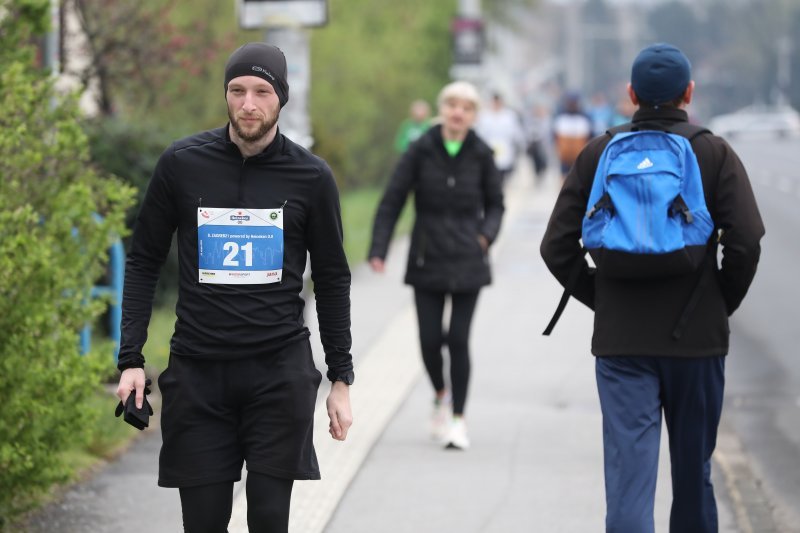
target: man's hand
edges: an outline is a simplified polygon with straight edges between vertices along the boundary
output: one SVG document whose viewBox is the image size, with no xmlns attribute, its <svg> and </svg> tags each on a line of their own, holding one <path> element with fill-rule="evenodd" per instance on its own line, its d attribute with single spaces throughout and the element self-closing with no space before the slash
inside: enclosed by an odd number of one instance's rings
<svg viewBox="0 0 800 533">
<path fill-rule="evenodd" d="M 369 259 L 369 264 L 372 270 L 377 273 L 385 273 L 385 265 L 384 260 L 378 257 L 373 257 Z"/>
<path fill-rule="evenodd" d="M 145 380 L 145 373 L 143 368 L 128 368 L 122 372 L 117 391 L 117 395 L 124 406 L 129 396 L 135 390 L 135 404 L 138 409 L 142 408 L 144 398 Z"/>
<path fill-rule="evenodd" d="M 341 381 L 336 381 L 331 384 L 331 390 L 327 399 L 326 403 L 328 415 L 330 419 L 329 432 L 335 440 L 343 441 L 346 439 L 348 430 L 352 424 L 352 416 L 349 393 L 349 386 Z"/>
</svg>

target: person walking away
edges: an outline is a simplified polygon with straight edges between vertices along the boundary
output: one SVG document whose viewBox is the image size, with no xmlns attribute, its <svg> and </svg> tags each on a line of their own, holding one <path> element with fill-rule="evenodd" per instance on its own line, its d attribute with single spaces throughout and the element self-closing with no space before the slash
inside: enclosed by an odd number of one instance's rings
<svg viewBox="0 0 800 533">
<path fill-rule="evenodd" d="M 723 399 L 725 357 L 729 346 L 729 316 L 739 307 L 755 275 L 764 227 L 745 168 L 725 140 L 687 122 L 687 110 L 695 90 L 687 57 L 673 45 L 658 43 L 644 48 L 633 61 L 628 94 L 637 109 L 631 123 L 596 138 L 580 153 L 559 194 L 541 244 L 541 254 L 549 269 L 568 292 L 595 312 L 592 344 L 603 423 L 607 533 L 653 533 L 653 514 L 662 414 L 668 430 L 673 492 L 670 520 L 671 533 L 709 533 L 718 531 L 717 509 L 710 475 Z M 666 236 L 675 237 L 674 246 L 648 254 L 629 248 L 626 238 L 642 247 L 666 242 Z M 598 266 L 594 270 L 584 259 L 581 238 Z M 722 263 L 717 265 L 717 247 L 722 247 Z M 627 199 L 623 193 L 639 190 Z M 655 198 L 660 205 L 645 204 Z"/>
<path fill-rule="evenodd" d="M 632 103 L 626 91 L 622 91 L 615 107 L 615 109 L 609 124 L 612 128 L 624 124 L 626 124 L 632 120 L 632 117 L 635 112 L 637 107 Z"/>
<path fill-rule="evenodd" d="M 493 149 L 495 165 L 500 173 L 501 179 L 503 183 L 514 170 L 519 154 L 523 152 L 526 147 L 525 135 L 520 118 L 516 112 L 507 106 L 499 93 L 493 93 L 490 106 L 486 109 L 481 110 L 475 128 L 476 133 Z"/>
<path fill-rule="evenodd" d="M 591 95 L 590 104 L 587 113 L 592 122 L 592 131 L 597 133 L 606 131 L 610 127 L 610 123 L 614 110 L 608 101 L 603 91 L 599 91 Z"/>
<path fill-rule="evenodd" d="M 592 119 L 582 110 L 579 93 L 570 92 L 565 95 L 562 107 L 553 118 L 553 136 L 557 155 L 560 163 L 562 180 L 564 179 L 581 151 L 593 136 Z"/>
<path fill-rule="evenodd" d="M 133 394 L 137 408 L 143 405 L 145 381 L 143 347 L 146 340 L 156 282 L 176 229 L 180 270 L 175 324 L 168 367 L 157 379 L 163 401 L 161 424 L 163 441 L 159 462 L 159 486 L 179 488 L 185 532 L 224 533 L 231 518 L 233 483 L 240 479 L 243 463 L 247 463 L 247 519 L 250 532 L 287 532 L 292 480 L 321 478 L 312 440 L 315 402 L 321 375 L 313 364 L 308 331 L 303 322 L 302 276 L 309 253 L 321 336 L 331 388 L 327 403 L 332 438 L 345 441 L 352 421 L 348 387 L 353 381 L 350 326 L 350 273 L 343 249 L 338 191 L 327 164 L 281 134 L 276 123 L 289 95 L 286 60 L 281 49 L 259 42 L 246 44 L 232 53 L 225 66 L 224 85 L 229 121 L 226 126 L 193 135 L 172 144 L 159 159 L 137 217 L 125 272 L 121 345 L 118 367 L 121 373 L 117 394 L 124 405 Z"/>
<path fill-rule="evenodd" d="M 470 374 L 469 338 L 472 319 L 480 289 L 491 282 L 488 252 L 499 231 L 504 210 L 500 178 L 493 161 L 492 150 L 471 130 L 480 102 L 477 90 L 468 82 L 456 81 L 441 89 L 437 102 L 441 122 L 426 132 L 401 158 L 393 172 L 376 212 L 368 258 L 374 272 L 383 273 L 391 237 L 398 217 L 410 192 L 414 192 L 415 218 L 407 264 L 405 280 L 414 290 L 423 362 L 435 392 L 431 431 L 447 448 L 467 449 L 470 444 L 464 418 Z M 450 382 L 452 389 L 452 420 L 443 370 L 442 346 L 447 345 L 450 358 Z M 450 300 L 452 311 L 447 330 L 443 332 L 443 314 L 446 300 Z"/>
<path fill-rule="evenodd" d="M 412 102 L 409 109 L 409 117 L 402 121 L 395 138 L 395 148 L 398 153 L 402 153 L 406 151 L 411 143 L 420 137 L 430 126 L 430 107 L 426 101 L 419 99 Z"/>
<path fill-rule="evenodd" d="M 525 123 L 525 129 L 527 141 L 527 145 L 526 152 L 530 159 L 534 172 L 534 177 L 537 184 L 541 183 L 545 177 L 548 165 L 549 140 L 551 136 L 550 128 L 551 120 L 547 107 L 542 104 L 535 104 Z"/>
</svg>

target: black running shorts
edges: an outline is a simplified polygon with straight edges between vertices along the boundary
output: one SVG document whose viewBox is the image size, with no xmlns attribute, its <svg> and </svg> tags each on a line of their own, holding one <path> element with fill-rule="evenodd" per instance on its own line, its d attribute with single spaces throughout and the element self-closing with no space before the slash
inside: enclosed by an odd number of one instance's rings
<svg viewBox="0 0 800 533">
<path fill-rule="evenodd" d="M 163 442 L 160 455 L 158 485 L 165 487 L 186 487 L 240 480 L 243 461 L 251 471 L 282 478 L 301 480 L 321 479 L 312 440 L 314 411 L 321 375 L 314 365 L 309 341 L 304 339 L 263 356 L 222 361 L 197 359 L 171 355 L 168 367 L 159 377 L 158 382 L 163 401 L 161 419 Z"/>
</svg>

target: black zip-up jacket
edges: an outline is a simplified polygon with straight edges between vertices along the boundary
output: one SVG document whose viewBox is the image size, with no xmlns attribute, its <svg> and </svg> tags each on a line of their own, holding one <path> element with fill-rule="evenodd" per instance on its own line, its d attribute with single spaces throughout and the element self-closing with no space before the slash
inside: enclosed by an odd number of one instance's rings
<svg viewBox="0 0 800 533">
<path fill-rule="evenodd" d="M 171 343 L 171 353 L 178 356 L 213 359 L 260 356 L 310 336 L 303 319 L 302 277 L 309 252 L 322 342 L 330 380 L 352 370 L 350 323 L 350 273 L 342 245 L 342 230 L 338 193 L 332 173 L 326 163 L 279 133 L 262 153 L 245 159 L 229 137 L 227 126 L 194 135 L 172 144 L 159 159 L 136 220 L 130 252 L 127 258 L 122 307 L 122 334 L 118 368 L 143 367 L 142 348 L 146 340 L 155 286 L 176 229 L 179 260 L 179 285 L 175 330 Z M 208 284 L 198 282 L 198 210 L 203 207 L 228 208 L 277 209 L 283 206 L 284 231 L 282 282 L 267 284 Z"/>
<path fill-rule="evenodd" d="M 726 355 L 729 344 L 728 318 L 741 303 L 754 277 L 760 254 L 760 240 L 765 231 L 747 174 L 737 155 L 722 138 L 704 132 L 691 141 L 701 172 L 706 203 L 717 230 L 721 231 L 722 262 L 707 261 L 701 275 L 707 278 L 698 302 L 679 338 L 673 338 L 672 333 L 689 300 L 698 278 L 698 272 L 664 279 L 634 280 L 611 279 L 598 275 L 582 258 L 580 239 L 583 218 L 599 158 L 611 137 L 604 135 L 594 138 L 581 153 L 565 180 L 541 244 L 541 254 L 548 267 L 561 284 L 565 286 L 575 262 L 582 260 L 584 264 L 573 296 L 595 311 L 592 353 L 597 356 L 670 356 L 693 357 Z M 633 124 L 643 129 L 667 129 L 674 124 L 687 121 L 687 113 L 680 108 L 641 109 L 633 116 Z"/>
<path fill-rule="evenodd" d="M 385 258 L 396 222 L 409 193 L 413 191 L 416 216 L 412 233 L 405 282 L 418 288 L 448 292 L 472 292 L 492 282 L 488 257 L 481 247 L 478 237 L 482 234 L 490 244 L 497 238 L 504 210 L 503 197 L 499 174 L 494 164 L 492 151 L 473 131 L 469 131 L 458 154 L 453 158 L 446 152 L 440 125 L 431 128 L 409 147 L 397 165 L 376 212 L 369 257 Z"/>
</svg>

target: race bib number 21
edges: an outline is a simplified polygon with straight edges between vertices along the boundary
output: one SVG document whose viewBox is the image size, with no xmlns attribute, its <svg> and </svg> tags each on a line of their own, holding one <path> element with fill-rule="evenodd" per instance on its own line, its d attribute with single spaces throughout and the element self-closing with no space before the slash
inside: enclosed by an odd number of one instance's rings
<svg viewBox="0 0 800 533">
<path fill-rule="evenodd" d="M 283 235 L 283 209 L 260 209 L 198 208 L 198 224 L 199 282 L 215 284 L 263 284 L 280 282 L 282 275 L 284 242 Z"/>
</svg>

